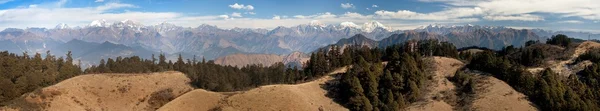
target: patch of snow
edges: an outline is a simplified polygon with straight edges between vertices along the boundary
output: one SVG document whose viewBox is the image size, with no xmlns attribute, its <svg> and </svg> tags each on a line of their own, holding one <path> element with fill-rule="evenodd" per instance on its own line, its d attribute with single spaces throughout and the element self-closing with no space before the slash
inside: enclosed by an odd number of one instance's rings
<svg viewBox="0 0 600 111">
<path fill-rule="evenodd" d="M 56 29 L 69 29 L 70 28 L 67 24 L 63 23 L 58 24 L 55 28 Z"/>
<path fill-rule="evenodd" d="M 103 19 L 100 19 L 102 20 L 95 20 L 91 22 L 88 26 L 91 27 L 107 27 L 111 25 L 105 21 L 107 20 Z"/>
<path fill-rule="evenodd" d="M 377 28 L 381 28 L 385 30 L 389 31 L 392 29 L 389 27 L 387 27 L 381 23 L 377 21 L 373 21 L 369 22 L 365 22 L 362 27 L 362 31 L 369 33 L 373 31 L 373 30 Z"/>
</svg>

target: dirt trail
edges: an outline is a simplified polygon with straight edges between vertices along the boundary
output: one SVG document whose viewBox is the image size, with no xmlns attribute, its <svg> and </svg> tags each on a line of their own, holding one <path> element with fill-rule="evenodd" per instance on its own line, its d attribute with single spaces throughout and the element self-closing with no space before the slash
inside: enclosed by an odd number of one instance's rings
<svg viewBox="0 0 600 111">
<path fill-rule="evenodd" d="M 431 86 L 427 87 L 429 91 L 425 96 L 426 101 L 416 102 L 407 108 L 408 111 L 450 111 L 454 108 L 449 104 L 440 99 L 446 96 L 441 92 L 448 91 L 452 91 L 455 89 L 455 85 L 446 78 L 454 76 L 455 72 L 465 64 L 460 61 L 455 59 L 443 57 L 433 57 L 434 65 L 435 69 L 432 82 L 433 82 Z"/>
<path fill-rule="evenodd" d="M 40 110 L 42 109 L 51 111 L 72 110 L 79 110 L 77 111 L 90 110 L 96 111 L 105 110 L 115 111 L 132 110 L 154 110 L 171 100 L 193 89 L 189 84 L 190 80 L 183 73 L 170 71 L 168 72 L 146 74 L 93 74 L 83 75 L 71 78 L 54 85 L 24 95 L 20 98 L 16 100 L 11 104 L 0 110 Z"/>
<path fill-rule="evenodd" d="M 342 111 L 347 109 L 333 101 L 332 98 L 326 97 L 327 90 L 323 89 L 322 87 L 326 82 L 334 79 L 333 75 L 346 72 L 347 68 L 345 67 L 337 70 L 329 74 L 329 75 L 313 81 L 305 83 L 293 85 L 272 85 L 262 86 L 248 91 L 238 92 L 217 93 L 209 92 L 199 89 L 186 94 L 172 101 L 165 105 L 159 110 L 166 111 L 181 111 L 202 110 L 206 110 L 210 109 L 214 110 L 237 111 L 241 110 L 264 111 L 280 110 L 291 111 L 310 111 L 314 110 L 337 111 Z"/>
</svg>

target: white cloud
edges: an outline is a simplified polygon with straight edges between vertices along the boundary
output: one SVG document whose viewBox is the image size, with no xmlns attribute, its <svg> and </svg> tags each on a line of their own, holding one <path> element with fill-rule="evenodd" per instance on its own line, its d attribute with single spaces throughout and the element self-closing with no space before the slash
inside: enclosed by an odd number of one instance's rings
<svg viewBox="0 0 600 111">
<path fill-rule="evenodd" d="M 375 12 L 375 15 L 380 18 L 385 19 L 394 19 L 415 20 L 444 20 L 459 19 L 467 17 L 472 17 L 476 15 L 478 15 L 482 13 L 481 9 L 477 8 L 454 8 L 456 9 L 451 9 L 438 12 L 428 13 L 421 13 L 415 12 L 408 10 L 399 10 L 395 12 L 393 11 L 380 10 Z"/>
<path fill-rule="evenodd" d="M 600 21 L 592 21 L 595 23 L 599 23 Z"/>
<path fill-rule="evenodd" d="M 241 13 L 233 12 L 231 15 L 231 17 L 242 17 L 242 14 Z"/>
<path fill-rule="evenodd" d="M 306 17 L 307 16 L 300 15 L 296 15 L 292 17 L 300 19 L 305 19 Z"/>
<path fill-rule="evenodd" d="M 31 4 L 33 5 L 29 5 L 29 8 L 37 8 L 39 6 L 36 4 Z"/>
<path fill-rule="evenodd" d="M 329 12 L 324 12 L 326 13 L 319 13 L 312 15 L 297 15 L 293 16 L 294 18 L 303 19 L 320 19 L 331 18 L 335 18 L 338 16 Z"/>
<path fill-rule="evenodd" d="M 229 16 L 227 15 L 220 15 L 217 17 L 224 19 L 229 19 Z"/>
<path fill-rule="evenodd" d="M 93 2 L 104 2 L 104 0 L 96 0 Z"/>
<path fill-rule="evenodd" d="M 247 5 L 235 3 L 236 4 L 229 5 L 230 8 L 241 10 L 248 10 L 249 11 L 254 10 L 254 7 L 251 5 Z"/>
<path fill-rule="evenodd" d="M 584 19 L 593 20 L 600 20 L 600 3 L 595 0 L 529 0 L 525 1 L 521 0 L 419 0 L 425 2 L 439 2 L 451 5 L 453 5 L 449 7 L 478 7 L 485 10 L 486 13 L 490 15 L 497 15 L 501 16 L 514 15 L 526 14 L 543 13 L 547 13 L 555 15 L 562 17 L 579 17 Z"/>
<path fill-rule="evenodd" d="M 374 4 L 370 7 L 376 8 L 379 6 Z"/>
<path fill-rule="evenodd" d="M 136 8 L 137 6 L 130 4 L 114 3 L 109 3 L 105 4 L 106 5 L 96 7 L 97 10 L 109 10 L 113 9 L 128 8 Z"/>
<path fill-rule="evenodd" d="M 366 8 L 366 10 L 370 10 L 370 8 Z"/>
<path fill-rule="evenodd" d="M 257 13 L 253 12 L 245 12 L 245 14 L 255 15 Z"/>
<path fill-rule="evenodd" d="M 69 8 L 53 7 L 48 6 L 57 6 L 57 4 L 62 4 L 63 0 L 58 2 L 46 3 L 35 5 L 25 8 L 17 8 L 0 10 L 0 29 L 12 27 L 13 28 L 42 27 L 50 28 L 59 23 L 65 23 L 71 26 L 84 26 L 97 19 L 105 19 L 108 21 L 119 21 L 127 19 L 135 20 L 146 23 L 150 23 L 163 21 L 166 19 L 171 19 L 182 15 L 178 13 L 166 12 L 143 12 L 129 11 L 116 13 L 108 11 L 114 9 L 135 7 L 134 5 L 117 3 L 111 3 L 100 6 L 94 7 Z"/>
<path fill-rule="evenodd" d="M 393 11 L 380 10 L 375 12 L 375 15 L 383 19 L 394 19 L 415 20 L 444 20 L 467 19 L 472 19 L 472 17 L 483 14 L 483 13 L 482 9 L 476 7 L 474 8 L 453 8 L 437 12 L 427 13 L 421 13 L 415 12 L 408 10 L 399 10 L 395 12 Z"/>
<path fill-rule="evenodd" d="M 343 9 L 355 8 L 355 6 L 353 4 L 349 3 L 342 3 L 341 6 Z"/>
<path fill-rule="evenodd" d="M 7 2 L 15 1 L 13 0 L 0 0 L 0 4 L 9 3 Z"/>
<path fill-rule="evenodd" d="M 371 15 L 367 15 L 367 16 L 354 12 L 347 12 L 340 17 L 342 18 L 346 18 L 361 19 L 371 19 L 374 17 Z"/>
<path fill-rule="evenodd" d="M 273 15 L 275 16 L 271 18 L 274 20 L 280 20 L 281 18 L 281 16 L 277 15 Z"/>
<path fill-rule="evenodd" d="M 575 24 L 580 24 L 585 23 L 583 21 L 573 20 L 568 20 L 564 21 L 560 21 L 556 23 L 562 23 Z"/>
<path fill-rule="evenodd" d="M 527 21 L 543 21 L 544 19 L 543 17 L 534 15 L 526 14 L 521 14 L 519 15 L 494 15 L 484 16 L 483 18 L 487 20 L 498 21 L 510 20 Z"/>
</svg>

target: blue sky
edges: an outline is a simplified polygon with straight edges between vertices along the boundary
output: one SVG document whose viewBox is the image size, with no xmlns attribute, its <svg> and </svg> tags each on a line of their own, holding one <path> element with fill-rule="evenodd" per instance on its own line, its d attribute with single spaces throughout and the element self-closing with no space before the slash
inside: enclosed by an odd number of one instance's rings
<svg viewBox="0 0 600 111">
<path fill-rule="evenodd" d="M 600 33 L 600 2 L 593 0 L 299 0 L 295 1 L 289 0 L 0 0 L 0 29 L 9 28 L 45 27 L 52 28 L 60 23 L 65 23 L 72 27 L 77 26 L 83 27 L 95 20 L 104 19 L 109 22 L 115 22 L 130 19 L 146 25 L 151 25 L 166 22 L 188 27 L 195 27 L 201 24 L 209 24 L 224 28 L 240 27 L 245 28 L 273 28 L 279 26 L 294 26 L 316 20 L 326 24 L 338 24 L 342 22 L 352 22 L 359 25 L 371 21 L 377 21 L 395 29 L 412 29 L 429 24 L 462 25 L 468 24 L 502 26 L 518 28 L 537 28 L 555 30 L 579 31 Z"/>
</svg>

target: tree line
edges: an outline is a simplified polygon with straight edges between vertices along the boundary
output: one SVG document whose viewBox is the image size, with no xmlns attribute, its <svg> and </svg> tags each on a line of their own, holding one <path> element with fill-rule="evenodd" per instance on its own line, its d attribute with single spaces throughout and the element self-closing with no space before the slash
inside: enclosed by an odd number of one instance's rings
<svg viewBox="0 0 600 111">
<path fill-rule="evenodd" d="M 348 47 L 341 56 L 345 56 L 353 58 L 349 65 L 353 66 L 345 73 L 341 75 L 339 83 L 333 84 L 331 94 L 340 103 L 351 110 L 371 111 L 376 110 L 390 111 L 399 110 L 408 106 L 410 103 L 415 102 L 422 98 L 424 92 L 424 88 L 430 76 L 428 66 L 429 62 L 422 57 L 427 56 L 433 56 L 458 57 L 458 53 L 456 49 L 452 44 L 445 42 L 440 42 L 436 40 L 424 40 L 420 41 L 410 41 L 406 43 L 389 46 L 382 49 L 377 48 L 371 49 L 359 46 Z M 381 62 L 387 61 L 385 65 Z M 337 61 L 331 59 L 327 61 Z"/>
<path fill-rule="evenodd" d="M 0 103 L 3 103 L 19 97 L 24 94 L 35 90 L 44 87 L 55 84 L 63 80 L 82 74 L 81 68 L 78 66 L 73 64 L 73 59 L 70 52 L 66 53 L 66 58 L 61 57 L 57 58 L 48 51 L 45 57 L 42 57 L 41 54 L 37 53 L 32 57 L 29 56 L 27 52 L 20 55 L 4 51 L 0 53 Z"/>
<path fill-rule="evenodd" d="M 300 82 L 305 76 L 301 70 L 294 68 L 286 68 L 284 64 L 278 63 L 270 66 L 256 65 L 248 65 L 240 68 L 231 66 L 224 66 L 213 63 L 215 61 L 197 60 L 196 58 L 184 60 L 180 55 L 175 62 L 169 60 L 167 61 L 164 54 L 160 54 L 157 60 L 153 55 L 151 59 L 143 59 L 137 56 L 127 57 L 118 57 L 114 60 L 109 57 L 106 61 L 102 58 L 98 66 L 93 66 L 85 70 L 85 73 L 145 73 L 150 72 L 175 71 L 179 71 L 187 75 L 191 80 L 191 84 L 196 87 L 212 91 L 234 91 L 243 90 L 263 85 L 271 84 L 292 83 Z"/>
<path fill-rule="evenodd" d="M 594 64 L 589 66 L 575 75 L 571 75 L 567 77 L 562 76 L 548 68 L 535 75 L 525 69 L 533 65 L 545 58 L 545 54 L 549 53 L 548 50 L 526 50 L 522 48 L 511 48 L 507 47 L 502 50 L 497 52 L 491 51 L 486 51 L 475 54 L 469 57 L 459 57 L 462 58 L 469 58 L 470 63 L 467 66 L 467 68 L 491 73 L 495 77 L 506 82 L 516 90 L 528 96 L 531 101 L 537 105 L 542 110 L 560 110 L 595 111 L 600 110 L 599 104 L 600 102 L 600 87 L 597 81 L 600 76 L 599 62 L 594 59 L 598 56 L 594 50 L 584 54 L 577 59 L 577 61 L 588 60 L 593 60 Z M 573 48 L 571 39 L 564 35 L 556 35 L 549 39 L 545 44 L 555 45 L 569 49 Z M 512 53 L 523 53 L 522 57 L 510 57 Z"/>
</svg>

